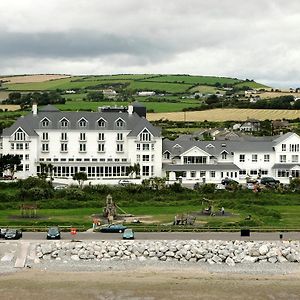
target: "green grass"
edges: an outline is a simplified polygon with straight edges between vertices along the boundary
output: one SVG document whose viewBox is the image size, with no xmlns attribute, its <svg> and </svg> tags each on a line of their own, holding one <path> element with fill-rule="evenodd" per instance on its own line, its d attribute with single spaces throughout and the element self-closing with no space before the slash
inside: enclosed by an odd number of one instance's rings
<svg viewBox="0 0 300 300">
<path fill-rule="evenodd" d="M 166 82 L 173 82 L 189 84 L 193 85 L 197 84 L 202 85 L 213 85 L 217 83 L 218 82 L 222 84 L 226 83 L 229 84 L 233 84 L 241 82 L 241 80 L 232 78 L 221 77 L 209 76 L 200 76 L 180 75 L 164 75 L 157 77 L 148 79 L 145 81 Z"/>
<path fill-rule="evenodd" d="M 63 110 L 71 111 L 82 110 L 90 110 L 97 111 L 98 107 L 105 106 L 124 106 L 128 105 L 128 102 L 105 101 L 103 102 L 93 102 L 83 101 L 77 100 L 79 101 L 68 101 L 64 104 L 57 104 L 55 105 L 58 109 Z M 161 103 L 153 102 L 144 102 L 143 104 L 146 106 L 147 110 L 154 110 L 154 112 L 171 112 L 182 111 L 183 108 L 194 107 L 199 106 L 199 103 L 187 102 L 169 103 L 165 102 Z"/>
<path fill-rule="evenodd" d="M 267 86 L 256 82 L 248 82 L 244 81 L 244 82 L 236 84 L 234 85 L 237 87 L 241 87 L 245 86 L 256 89 L 267 89 L 271 88 Z"/>
<path fill-rule="evenodd" d="M 189 84 L 177 83 L 171 83 L 157 82 L 137 81 L 132 81 L 128 87 L 126 88 L 129 90 L 150 91 L 158 91 L 170 93 L 183 93 L 187 92 L 188 89 L 192 87 L 193 86 Z"/>
<path fill-rule="evenodd" d="M 280 220 L 280 224 L 274 224 L 274 225 L 282 227 L 289 227 L 299 229 L 300 227 L 300 205 L 295 206 L 295 205 L 291 206 L 266 206 L 266 207 L 274 210 L 279 212 L 281 215 L 282 219 Z"/>
</svg>

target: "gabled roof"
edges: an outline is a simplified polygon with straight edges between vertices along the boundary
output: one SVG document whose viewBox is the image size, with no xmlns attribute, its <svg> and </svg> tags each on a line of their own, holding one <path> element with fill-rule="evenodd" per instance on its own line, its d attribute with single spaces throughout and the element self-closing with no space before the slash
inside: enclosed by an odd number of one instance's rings
<svg viewBox="0 0 300 300">
<path fill-rule="evenodd" d="M 289 132 L 285 134 L 279 136 L 278 138 L 274 139 L 274 143 L 276 144 L 280 143 L 284 141 L 290 137 L 294 135 L 296 135 L 296 134 L 292 132 Z"/>
</svg>

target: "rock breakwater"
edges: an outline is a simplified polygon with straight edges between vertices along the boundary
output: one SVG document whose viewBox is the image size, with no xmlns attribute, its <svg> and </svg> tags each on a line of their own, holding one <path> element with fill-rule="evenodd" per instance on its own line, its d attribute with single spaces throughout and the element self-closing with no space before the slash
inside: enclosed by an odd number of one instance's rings
<svg viewBox="0 0 300 300">
<path fill-rule="evenodd" d="M 211 264 L 221 264 L 234 265 L 240 263 L 257 263 L 261 262 L 278 263 L 291 262 L 296 263 L 300 263 L 300 241 L 294 241 L 226 241 L 210 240 L 206 241 L 192 240 L 185 241 L 181 240 L 175 240 L 171 241 L 97 241 L 73 242 L 57 241 L 37 244 L 35 249 L 37 260 L 61 260 L 66 261 L 71 260 L 75 261 L 86 260 L 93 260 L 97 261 L 110 260 L 137 260 L 141 261 L 150 260 L 164 261 L 201 262 Z"/>
</svg>

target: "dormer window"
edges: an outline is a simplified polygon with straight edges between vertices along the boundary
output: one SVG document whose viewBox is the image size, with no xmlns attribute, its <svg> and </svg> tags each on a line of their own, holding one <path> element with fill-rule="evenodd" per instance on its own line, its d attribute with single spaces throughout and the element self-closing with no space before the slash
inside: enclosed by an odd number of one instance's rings
<svg viewBox="0 0 300 300">
<path fill-rule="evenodd" d="M 14 140 L 17 141 L 24 141 L 25 139 L 25 132 L 21 129 L 19 129 L 15 132 L 14 136 Z"/>
<path fill-rule="evenodd" d="M 170 159 L 171 157 L 171 156 L 170 152 L 166 151 L 163 156 L 164 156 L 164 159 Z"/>
<path fill-rule="evenodd" d="M 69 121 L 67 119 L 63 118 L 60 122 L 62 128 L 67 128 L 69 123 Z"/>
<path fill-rule="evenodd" d="M 172 147 L 177 149 L 182 147 L 178 144 L 177 144 Z"/>
<path fill-rule="evenodd" d="M 101 120 L 97 120 L 99 121 L 97 122 L 99 127 L 103 127 L 102 128 L 106 126 L 106 121 L 103 119 L 99 119 Z"/>
<path fill-rule="evenodd" d="M 117 128 L 121 128 L 125 127 L 125 123 L 122 119 L 118 119 L 116 122 L 116 126 Z"/>
<path fill-rule="evenodd" d="M 41 126 L 45 128 L 48 127 L 49 127 L 50 123 L 50 121 L 46 118 L 44 118 L 41 122 Z"/>
<path fill-rule="evenodd" d="M 78 124 L 80 128 L 84 128 L 87 127 L 88 123 L 86 119 L 83 118 L 79 120 L 78 123 Z"/>
<path fill-rule="evenodd" d="M 205 147 L 208 148 L 214 148 L 214 145 L 210 144 L 209 144 Z"/>
<path fill-rule="evenodd" d="M 224 152 L 221 154 L 222 160 L 226 160 L 227 158 L 227 154 L 228 153 Z"/>
</svg>

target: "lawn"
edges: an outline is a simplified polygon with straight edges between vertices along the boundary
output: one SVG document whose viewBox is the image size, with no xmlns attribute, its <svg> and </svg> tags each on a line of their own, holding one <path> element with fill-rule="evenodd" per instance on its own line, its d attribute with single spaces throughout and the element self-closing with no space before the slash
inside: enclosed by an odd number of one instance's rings
<svg viewBox="0 0 300 300">
<path fill-rule="evenodd" d="M 300 228 L 300 205 L 294 206 L 295 205 L 291 206 L 266 206 L 266 208 L 269 208 L 278 211 L 281 215 L 282 219 L 280 220 L 280 224 L 273 224 L 276 226 L 284 227 L 288 227 L 298 229 Z"/>
<path fill-rule="evenodd" d="M 185 93 L 188 89 L 192 87 L 192 85 L 191 84 L 179 83 L 168 83 L 162 82 L 156 81 L 158 82 L 154 82 L 148 81 L 150 82 L 144 81 L 132 81 L 128 87 L 126 88 L 129 90 L 150 91 L 157 91 L 169 93 Z M 161 77 L 156 77 L 159 78 Z"/>
</svg>

